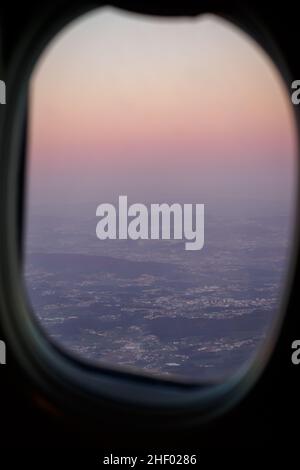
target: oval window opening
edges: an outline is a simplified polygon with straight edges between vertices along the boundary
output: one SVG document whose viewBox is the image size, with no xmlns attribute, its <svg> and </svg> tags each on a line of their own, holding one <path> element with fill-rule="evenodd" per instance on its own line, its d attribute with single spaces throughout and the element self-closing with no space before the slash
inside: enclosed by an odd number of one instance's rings
<svg viewBox="0 0 300 470">
<path fill-rule="evenodd" d="M 100 365 L 186 381 L 215 382 L 226 379 L 253 360 L 270 334 L 279 312 L 289 266 L 296 199 L 296 134 L 292 107 L 282 78 L 271 60 L 253 39 L 231 24 L 217 17 L 209 15 L 190 20 L 185 18 L 161 19 L 130 14 L 113 9 L 101 9 L 85 15 L 65 28 L 51 43 L 37 64 L 31 80 L 28 146 L 27 152 L 24 248 L 24 277 L 27 294 L 34 315 L 51 340 L 68 352 Z"/>
</svg>

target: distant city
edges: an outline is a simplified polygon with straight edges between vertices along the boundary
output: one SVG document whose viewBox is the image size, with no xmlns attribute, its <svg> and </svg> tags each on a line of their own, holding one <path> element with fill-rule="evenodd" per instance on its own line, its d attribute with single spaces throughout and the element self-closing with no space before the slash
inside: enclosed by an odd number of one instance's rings
<svg viewBox="0 0 300 470">
<path fill-rule="evenodd" d="M 219 381 L 229 376 L 250 360 L 264 340 L 278 311 L 282 285 L 287 267 L 289 217 L 283 216 L 212 217 L 208 215 L 205 231 L 205 244 L 202 250 L 189 252 L 183 249 L 184 241 L 172 240 L 97 240 L 95 233 L 95 218 L 31 216 L 25 245 L 25 278 L 29 300 L 41 325 L 54 341 L 68 351 L 97 363 L 141 371 L 163 377 L 179 377 L 184 380 Z"/>
<path fill-rule="evenodd" d="M 94 10 L 67 26 L 46 48 L 31 77 L 27 144 L 24 258 L 24 273 L 29 302 L 41 326 L 53 341 L 71 354 L 97 364 L 187 381 L 222 381 L 250 362 L 265 340 L 278 313 L 287 272 L 293 224 L 298 154 L 297 129 L 291 98 L 278 69 L 263 48 L 231 22 L 213 15 L 201 15 L 197 18 L 167 18 L 145 17 L 111 8 Z M 184 212 L 173 219 L 173 236 L 168 237 L 168 230 L 161 231 L 156 204 L 179 204 Z M 120 207 L 126 204 L 133 218 L 137 204 L 147 206 L 139 224 L 120 219 Z M 108 227 L 103 220 L 110 204 L 110 239 L 106 239 Z M 191 207 L 198 217 L 198 224 L 191 223 Z M 136 237 L 137 225 L 139 233 L 149 233 L 149 239 Z"/>
</svg>

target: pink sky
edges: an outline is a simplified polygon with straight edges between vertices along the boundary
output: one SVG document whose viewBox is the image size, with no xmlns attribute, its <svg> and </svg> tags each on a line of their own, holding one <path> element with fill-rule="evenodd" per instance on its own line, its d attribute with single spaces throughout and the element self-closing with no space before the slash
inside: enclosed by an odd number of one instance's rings
<svg viewBox="0 0 300 470">
<path fill-rule="evenodd" d="M 76 204 L 83 201 L 108 202 L 113 195 L 126 194 L 140 200 L 156 198 L 193 199 L 200 203 L 210 198 L 213 192 L 221 198 L 237 196 L 270 200 L 270 201 L 293 196 L 296 159 L 296 142 L 292 108 L 281 78 L 272 62 L 253 40 L 229 23 L 211 16 L 197 19 L 157 19 L 131 15 L 110 9 L 93 11 L 71 24 L 52 42 L 37 66 L 32 79 L 28 175 L 30 203 L 60 205 L 60 201 Z"/>
</svg>

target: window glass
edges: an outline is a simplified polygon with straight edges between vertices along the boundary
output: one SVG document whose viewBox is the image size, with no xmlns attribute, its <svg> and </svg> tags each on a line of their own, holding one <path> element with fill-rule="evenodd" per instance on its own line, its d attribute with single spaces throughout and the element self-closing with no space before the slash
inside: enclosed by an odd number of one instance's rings
<svg viewBox="0 0 300 470">
<path fill-rule="evenodd" d="M 289 263 L 295 199 L 296 136 L 291 104 L 282 79 L 274 64 L 253 39 L 231 24 L 214 16 L 206 16 L 195 19 L 146 17 L 109 9 L 100 9 L 83 16 L 66 27 L 48 46 L 36 66 L 31 79 L 26 179 L 24 257 L 24 279 L 32 311 L 49 337 L 68 352 L 100 364 L 189 381 L 217 381 L 225 379 L 252 359 L 267 338 L 278 313 Z"/>
</svg>

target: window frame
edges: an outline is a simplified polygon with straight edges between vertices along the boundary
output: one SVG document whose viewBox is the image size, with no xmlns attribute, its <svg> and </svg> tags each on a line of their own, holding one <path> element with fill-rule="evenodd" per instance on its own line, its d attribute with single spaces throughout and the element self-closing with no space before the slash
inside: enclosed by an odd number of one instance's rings
<svg viewBox="0 0 300 470">
<path fill-rule="evenodd" d="M 104 407 L 117 417 L 119 412 L 129 414 L 140 426 L 175 425 L 197 421 L 203 422 L 225 411 L 241 400 L 263 373 L 274 349 L 287 307 L 298 255 L 298 236 L 299 216 L 295 214 L 293 248 L 290 254 L 289 272 L 279 314 L 266 342 L 260 349 L 257 359 L 226 382 L 214 385 L 194 385 L 130 373 L 116 369 L 97 367 L 85 361 L 74 358 L 49 341 L 28 309 L 21 265 L 20 238 L 23 209 L 25 153 L 28 86 L 32 70 L 46 46 L 62 28 L 81 15 L 109 3 L 77 1 L 75 7 L 73 2 L 67 2 L 63 5 L 50 4 L 36 15 L 26 33 L 26 41 L 23 36 L 17 44 L 7 71 L 7 101 L 1 126 L 0 206 L 3 228 L 0 234 L 0 292 L 3 327 L 14 355 L 21 367 L 40 390 L 54 402 L 63 404 L 74 410 L 82 410 L 83 414 L 95 418 L 101 418 Z M 220 7 L 219 2 L 204 2 L 201 9 L 197 1 L 177 2 L 171 15 L 168 7 L 160 7 L 158 2 L 149 1 L 142 6 L 138 2 L 126 1 L 114 1 L 109 4 L 130 11 L 161 16 L 190 16 L 211 13 L 230 21 L 246 32 L 259 43 L 277 66 L 288 86 L 292 80 L 278 47 L 271 38 L 266 25 L 249 10 L 239 9 L 231 3 Z M 298 151 L 299 147 L 299 116 L 294 108 L 295 120 L 298 127 Z M 299 200 L 299 168 L 298 164 L 297 204 Z M 67 395 L 69 404 L 64 400 Z"/>
</svg>

